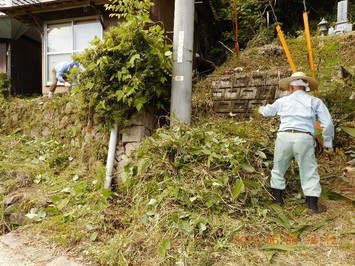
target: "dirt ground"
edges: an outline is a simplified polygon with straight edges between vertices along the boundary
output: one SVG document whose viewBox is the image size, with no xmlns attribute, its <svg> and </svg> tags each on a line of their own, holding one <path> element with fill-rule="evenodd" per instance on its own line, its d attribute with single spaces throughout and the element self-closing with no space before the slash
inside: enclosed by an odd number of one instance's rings
<svg viewBox="0 0 355 266">
<path fill-rule="evenodd" d="M 70 258 L 62 252 L 55 248 L 46 248 L 35 243 L 34 239 L 32 239 L 19 232 L 12 232 L 7 234 L 0 236 L 0 266 L 40 266 L 44 265 L 49 266 L 79 266 L 83 265 L 80 260 L 74 261 L 76 260 Z"/>
</svg>

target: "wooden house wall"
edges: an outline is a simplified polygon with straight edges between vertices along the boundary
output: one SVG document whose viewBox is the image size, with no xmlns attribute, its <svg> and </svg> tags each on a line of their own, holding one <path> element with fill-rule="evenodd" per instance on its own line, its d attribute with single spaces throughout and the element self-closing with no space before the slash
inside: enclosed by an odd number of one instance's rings
<svg viewBox="0 0 355 266">
<path fill-rule="evenodd" d="M 160 0 L 154 0 L 154 5 L 151 10 L 151 16 L 154 21 L 160 21 L 164 27 L 168 38 L 173 41 L 174 18 L 174 15 L 175 1 L 171 0 L 172 1 Z"/>
<path fill-rule="evenodd" d="M 17 77 L 13 79 L 13 87 L 14 93 L 21 94 L 30 94 L 40 92 L 46 92 L 48 88 L 45 81 L 44 64 L 44 57 L 43 44 L 22 36 L 18 41 L 12 41 L 11 61 L 12 59 L 11 77 Z M 86 7 L 76 7 L 71 9 L 61 10 L 48 9 L 48 12 L 36 12 L 37 24 L 25 13 L 22 18 L 27 18 L 32 25 L 36 24 L 39 26 L 38 22 L 43 22 L 58 21 L 72 18 L 89 17 L 98 17 L 98 13 L 103 14 L 103 25 L 105 30 L 112 26 L 116 26 L 118 21 L 116 17 L 109 17 L 109 12 L 107 12 L 103 6 L 99 7 L 97 5 L 97 9 Z M 165 29 L 167 37 L 172 42 L 173 38 L 174 20 L 174 14 L 175 0 L 154 0 L 154 5 L 151 10 L 151 18 L 155 21 L 159 21 Z M 195 35 L 194 50 L 200 46 L 197 33 L 195 30 Z M 6 46 L 4 52 L 0 51 L 0 61 L 2 52 L 6 54 Z M 1 64 L 6 65 L 6 58 L 4 63 L 0 63 L 1 70 Z M 57 88 L 58 93 L 61 88 Z M 198 24 L 196 20 L 195 25 Z"/>
</svg>

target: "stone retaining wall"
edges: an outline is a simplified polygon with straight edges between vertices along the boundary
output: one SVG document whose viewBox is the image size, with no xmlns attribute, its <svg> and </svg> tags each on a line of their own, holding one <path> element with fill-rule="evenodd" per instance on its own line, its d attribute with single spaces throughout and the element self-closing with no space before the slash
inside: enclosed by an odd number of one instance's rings
<svg viewBox="0 0 355 266">
<path fill-rule="evenodd" d="M 125 164 L 124 156 L 130 156 L 131 152 L 138 149 L 141 141 L 145 137 L 151 135 L 153 131 L 156 127 L 157 123 L 155 116 L 151 113 L 147 112 L 139 116 L 136 116 L 131 119 L 131 126 L 124 129 L 119 132 L 118 141 L 116 148 L 116 154 L 115 156 L 117 164 L 116 170 L 118 174 L 117 176 L 119 177 L 122 171 Z"/>
<path fill-rule="evenodd" d="M 254 74 L 249 76 L 236 73 L 236 74 L 217 76 L 212 76 L 212 85 L 214 108 L 217 113 L 236 113 L 245 116 L 250 114 L 256 107 L 270 103 L 276 99 L 287 94 L 287 92 L 279 90 L 278 85 L 279 80 L 283 77 L 278 73 Z"/>
</svg>

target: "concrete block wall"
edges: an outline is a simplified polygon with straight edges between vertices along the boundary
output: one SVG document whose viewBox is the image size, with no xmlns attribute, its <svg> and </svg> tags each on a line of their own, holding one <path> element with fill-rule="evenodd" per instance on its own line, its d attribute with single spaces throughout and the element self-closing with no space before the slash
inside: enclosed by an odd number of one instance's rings
<svg viewBox="0 0 355 266">
<path fill-rule="evenodd" d="M 117 163 L 116 166 L 116 171 L 118 174 L 117 176 L 119 177 L 122 171 L 125 164 L 124 157 L 130 155 L 133 151 L 138 149 L 140 144 L 144 137 L 151 135 L 153 131 L 156 127 L 157 123 L 155 116 L 152 113 L 146 112 L 138 116 L 134 116 L 131 120 L 131 125 L 126 128 L 121 130 L 119 133 L 118 141 L 116 149 L 116 153 L 115 158 Z"/>
<path fill-rule="evenodd" d="M 287 94 L 287 92 L 279 90 L 278 85 L 279 80 L 282 78 L 280 73 L 268 73 L 262 74 L 242 75 L 238 73 L 230 75 L 214 76 L 212 78 L 212 87 L 214 108 L 217 113 L 234 113 L 246 116 L 250 114 L 257 107 L 274 101 L 274 100 Z"/>
</svg>

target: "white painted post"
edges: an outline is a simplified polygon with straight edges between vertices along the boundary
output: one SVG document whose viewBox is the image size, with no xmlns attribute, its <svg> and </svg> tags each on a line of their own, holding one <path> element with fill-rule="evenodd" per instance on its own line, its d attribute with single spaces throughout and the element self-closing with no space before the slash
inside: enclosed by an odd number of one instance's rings
<svg viewBox="0 0 355 266">
<path fill-rule="evenodd" d="M 105 181 L 104 188 L 109 189 L 111 186 L 115 158 L 117 141 L 118 131 L 118 126 L 119 125 L 115 124 L 113 129 L 111 130 L 109 144 L 107 159 L 106 172 L 106 177 Z"/>
<path fill-rule="evenodd" d="M 187 124 L 191 124 L 191 104 L 192 82 L 193 49 L 194 35 L 194 24 L 195 2 L 194 0 L 175 0 L 174 28 L 173 51 L 173 70 L 171 104 L 171 123 L 174 124 L 174 121 L 179 121 Z"/>
</svg>

